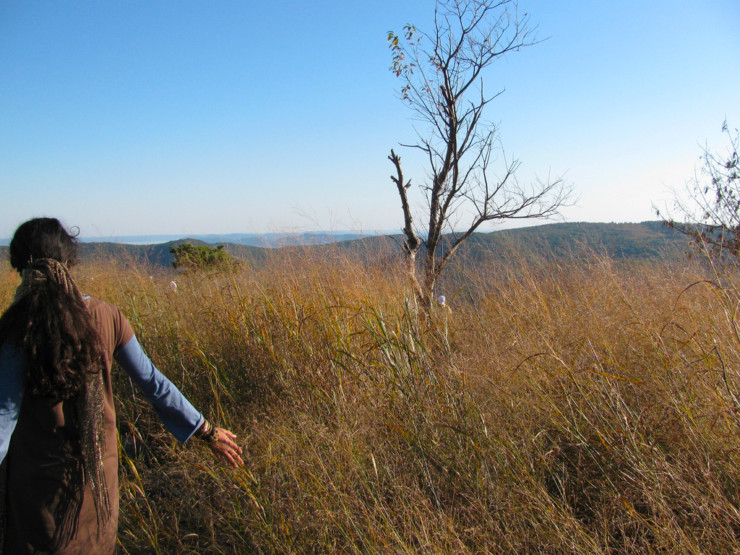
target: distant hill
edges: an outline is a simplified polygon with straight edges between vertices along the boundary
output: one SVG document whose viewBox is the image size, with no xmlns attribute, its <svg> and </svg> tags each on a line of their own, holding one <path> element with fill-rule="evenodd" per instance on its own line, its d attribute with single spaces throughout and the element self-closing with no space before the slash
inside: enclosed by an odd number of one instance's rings
<svg viewBox="0 0 740 555">
<path fill-rule="evenodd" d="M 319 245 L 359 239 L 375 235 L 351 232 L 316 231 L 318 232 L 292 233 L 275 233 L 257 234 L 197 235 L 196 238 L 210 244 L 234 244 L 267 248 L 293 246 Z"/>
<path fill-rule="evenodd" d="M 659 220 L 639 223 L 559 223 L 487 233 L 476 234 L 470 238 L 467 248 L 469 256 L 481 251 L 500 250 L 504 247 L 515 248 L 519 247 L 534 255 L 552 258 L 576 255 L 592 251 L 617 259 L 639 259 L 684 257 L 688 251 L 689 240 L 686 236 L 665 226 Z"/>
<path fill-rule="evenodd" d="M 259 234 L 255 233 L 209 234 L 192 235 L 189 240 L 196 240 L 206 244 L 233 244 L 269 248 L 289 246 L 312 245 L 317 245 L 364 238 L 378 235 L 380 233 L 364 233 L 349 231 L 317 231 L 313 232 L 294 233 L 288 232 Z M 103 237 L 79 237 L 80 243 L 108 243 L 138 245 L 151 245 L 169 243 L 182 240 L 182 235 L 142 235 L 120 236 L 111 239 Z M 7 246 L 11 238 L 0 238 L 0 246 Z"/>
<path fill-rule="evenodd" d="M 686 236 L 655 221 L 637 223 L 555 223 L 538 226 L 474 234 L 460 250 L 459 256 L 481 261 L 494 257 L 520 255 L 553 258 L 577 255 L 591 250 L 618 259 L 680 258 L 686 255 L 689 241 Z M 273 248 L 316 250 L 320 253 L 332 249 L 372 257 L 400 254 L 402 236 L 361 236 L 357 234 L 314 234 L 312 242 L 304 235 L 303 240 L 283 238 L 289 246 L 282 246 L 277 236 L 272 238 L 273 247 L 263 247 L 220 241 L 209 242 L 194 238 L 188 238 L 156 244 L 141 245 L 106 242 L 80 242 L 81 256 L 84 260 L 109 259 L 169 267 L 174 259 L 169 248 L 184 243 L 213 246 L 219 244 L 236 257 L 259 265 Z M 7 258 L 7 247 L 0 246 L 0 258 Z"/>
<path fill-rule="evenodd" d="M 165 267 L 171 267 L 174 257 L 170 252 L 171 247 L 186 243 L 198 246 L 210 246 L 212 245 L 201 240 L 190 238 L 185 238 L 158 244 L 141 245 L 106 242 L 79 242 L 80 257 L 82 261 L 109 260 L 114 260 L 120 263 L 131 263 L 139 265 L 147 265 Z M 236 244 L 217 243 L 224 244 L 225 249 L 237 258 L 258 263 L 264 259 L 266 249 Z M 0 246 L 0 261 L 8 258 L 8 246 Z"/>
<path fill-rule="evenodd" d="M 132 262 L 140 265 L 145 264 L 156 266 L 171 267 L 175 256 L 170 251 L 171 247 L 175 247 L 184 243 L 188 243 L 197 246 L 212 246 L 216 244 L 192 238 L 185 238 L 159 244 L 143 245 L 137 245 L 105 242 L 101 243 L 94 243 L 90 242 L 80 243 L 80 255 L 83 260 L 108 259 L 114 259 L 120 262 Z M 224 245 L 224 249 L 237 258 L 257 262 L 261 261 L 265 255 L 265 249 L 256 247 L 230 243 L 217 243 Z"/>
<path fill-rule="evenodd" d="M 502 260 L 509 258 L 526 258 L 530 257 L 552 259 L 585 255 L 595 252 L 616 259 L 684 259 L 689 249 L 689 240 L 686 236 L 655 221 L 637 223 L 556 223 L 530 227 L 473 234 L 458 250 L 458 258 L 483 262 L 491 259 Z M 350 251 L 387 254 L 393 251 L 400 253 L 403 237 L 399 235 L 365 238 L 361 240 L 337 243 L 333 246 Z M 445 240 L 451 241 L 454 236 L 448 235 Z"/>
</svg>

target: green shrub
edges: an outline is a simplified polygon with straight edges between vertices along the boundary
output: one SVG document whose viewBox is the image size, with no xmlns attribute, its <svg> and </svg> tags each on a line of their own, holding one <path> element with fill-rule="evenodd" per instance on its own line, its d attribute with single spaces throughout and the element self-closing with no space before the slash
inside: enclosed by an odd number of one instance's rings
<svg viewBox="0 0 740 555">
<path fill-rule="evenodd" d="M 223 245 L 219 245 L 214 248 L 206 246 L 195 246 L 188 243 L 184 243 L 178 246 L 170 248 L 170 252 L 175 255 L 175 259 L 172 264 L 174 268 L 180 268 L 188 270 L 236 270 L 239 266 L 239 262 L 233 256 L 223 249 Z"/>
</svg>

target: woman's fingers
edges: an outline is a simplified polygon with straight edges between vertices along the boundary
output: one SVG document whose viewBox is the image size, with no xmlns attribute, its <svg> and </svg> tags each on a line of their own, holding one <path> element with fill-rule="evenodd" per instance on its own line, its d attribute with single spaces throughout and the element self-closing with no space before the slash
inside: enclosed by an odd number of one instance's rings
<svg viewBox="0 0 740 555">
<path fill-rule="evenodd" d="M 236 435 L 230 431 L 222 428 L 217 428 L 214 440 L 209 444 L 213 452 L 230 463 L 234 468 L 244 464 L 241 455 L 243 451 L 235 442 Z"/>
</svg>

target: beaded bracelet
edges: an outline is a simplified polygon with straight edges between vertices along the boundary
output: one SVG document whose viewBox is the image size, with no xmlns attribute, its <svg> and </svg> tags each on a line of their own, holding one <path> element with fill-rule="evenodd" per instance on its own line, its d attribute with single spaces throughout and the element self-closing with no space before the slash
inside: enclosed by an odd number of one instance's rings
<svg viewBox="0 0 740 555">
<path fill-rule="evenodd" d="M 203 424 L 196 433 L 199 438 L 207 442 L 211 442 L 215 440 L 216 435 L 217 431 L 216 427 L 212 426 L 207 420 L 204 420 Z"/>
</svg>

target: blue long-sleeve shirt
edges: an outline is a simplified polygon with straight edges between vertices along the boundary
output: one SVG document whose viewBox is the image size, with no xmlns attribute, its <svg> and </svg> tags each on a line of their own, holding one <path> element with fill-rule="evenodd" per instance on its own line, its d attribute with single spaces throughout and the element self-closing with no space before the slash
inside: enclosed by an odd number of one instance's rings
<svg viewBox="0 0 740 555">
<path fill-rule="evenodd" d="M 155 366 L 145 353 L 135 336 L 113 354 L 116 360 L 136 384 L 146 398 L 151 404 L 166 428 L 182 443 L 186 442 L 202 425 L 204 417 L 185 397 Z M 18 420 L 25 386 L 25 362 L 23 353 L 8 343 L 0 347 L 0 463 L 4 460 L 7 453 L 11 437 Z"/>
</svg>

